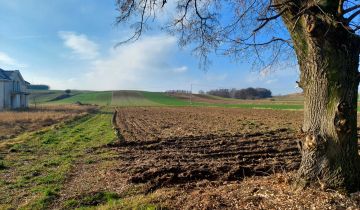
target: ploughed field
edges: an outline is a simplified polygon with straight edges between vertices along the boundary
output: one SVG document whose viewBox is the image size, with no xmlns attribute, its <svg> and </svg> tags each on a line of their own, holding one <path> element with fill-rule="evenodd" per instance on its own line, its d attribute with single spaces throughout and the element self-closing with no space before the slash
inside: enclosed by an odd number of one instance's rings
<svg viewBox="0 0 360 210">
<path fill-rule="evenodd" d="M 296 141 L 301 138 L 299 131 L 302 119 L 302 112 L 296 111 L 261 110 L 243 109 L 205 108 L 183 107 L 179 108 L 165 107 L 153 107 L 149 108 L 118 108 L 115 123 L 126 142 L 117 148 L 122 155 L 123 166 L 117 170 L 122 173 L 127 173 L 131 183 L 147 183 L 149 192 L 162 187 L 182 184 L 191 185 L 204 180 L 224 182 L 238 180 L 251 176 L 261 176 L 279 172 L 295 170 L 298 166 L 300 161 L 300 156 Z"/>
</svg>

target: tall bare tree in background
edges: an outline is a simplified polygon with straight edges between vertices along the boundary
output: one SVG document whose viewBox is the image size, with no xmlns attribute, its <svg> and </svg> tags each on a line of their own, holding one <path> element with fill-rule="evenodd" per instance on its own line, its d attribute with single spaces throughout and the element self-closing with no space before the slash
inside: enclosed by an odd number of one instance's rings
<svg viewBox="0 0 360 210">
<path fill-rule="evenodd" d="M 245 59 L 256 58 L 256 63 L 265 68 L 285 59 L 290 53 L 294 53 L 297 59 L 300 70 L 300 80 L 298 84 L 304 91 L 304 120 L 302 130 L 304 137 L 301 141 L 302 160 L 297 175 L 297 185 L 301 187 L 311 184 L 320 184 L 325 188 L 356 190 L 360 188 L 360 159 L 358 154 L 357 137 L 357 103 L 359 76 L 358 68 L 359 64 L 360 42 L 359 32 L 360 28 L 360 5 L 358 0 L 206 0 L 175 0 L 171 1 L 161 0 L 117 0 L 117 6 L 120 14 L 117 23 L 130 22 L 134 30 L 134 34 L 128 41 L 137 40 L 145 30 L 157 23 L 156 19 L 162 12 L 175 3 L 174 16 L 162 28 L 179 37 L 180 46 L 188 45 L 194 48 L 194 52 L 206 63 L 208 54 L 214 52 Z"/>
</svg>

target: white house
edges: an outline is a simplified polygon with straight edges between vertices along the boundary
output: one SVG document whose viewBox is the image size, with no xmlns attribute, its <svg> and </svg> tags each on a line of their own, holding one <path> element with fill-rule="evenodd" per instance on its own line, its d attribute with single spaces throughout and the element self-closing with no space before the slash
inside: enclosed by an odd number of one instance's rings
<svg viewBox="0 0 360 210">
<path fill-rule="evenodd" d="M 0 110 L 9 109 L 25 108 L 28 107 L 29 96 L 28 87 L 29 83 L 24 80 L 21 74 L 18 70 L 10 71 L 0 69 Z"/>
</svg>

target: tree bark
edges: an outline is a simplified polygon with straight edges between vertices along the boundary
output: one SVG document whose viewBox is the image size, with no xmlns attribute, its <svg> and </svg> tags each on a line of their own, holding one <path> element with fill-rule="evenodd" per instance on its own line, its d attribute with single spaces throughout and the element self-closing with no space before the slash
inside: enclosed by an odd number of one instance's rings
<svg viewBox="0 0 360 210">
<path fill-rule="evenodd" d="M 290 13 L 283 15 L 284 20 L 292 37 L 301 73 L 299 84 L 304 93 L 304 120 L 302 130 L 305 138 L 300 141 L 302 157 L 300 167 L 297 174 L 297 186 L 304 187 L 310 184 L 320 185 L 324 189 L 329 188 L 339 190 L 343 189 L 349 191 L 360 189 L 360 160 L 358 152 L 357 133 L 357 106 L 359 75 L 358 71 L 359 63 L 359 42 L 344 26 L 331 20 L 323 13 L 313 10 L 298 18 Z"/>
</svg>

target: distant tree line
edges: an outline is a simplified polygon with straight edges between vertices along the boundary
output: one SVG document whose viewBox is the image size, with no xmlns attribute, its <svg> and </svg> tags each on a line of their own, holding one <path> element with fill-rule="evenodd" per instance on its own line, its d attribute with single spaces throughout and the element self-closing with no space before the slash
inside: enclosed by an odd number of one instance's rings
<svg viewBox="0 0 360 210">
<path fill-rule="evenodd" d="M 165 93 L 170 94 L 190 94 L 191 92 L 192 91 L 184 90 L 169 90 L 165 91 Z"/>
<path fill-rule="evenodd" d="M 35 84 L 30 84 L 29 86 L 28 84 L 28 89 L 33 90 L 48 90 L 51 88 L 47 85 Z"/>
<path fill-rule="evenodd" d="M 227 98 L 246 99 L 252 99 L 271 98 L 272 96 L 272 94 L 270 90 L 263 88 L 256 88 L 248 87 L 250 88 L 242 89 L 234 89 L 236 88 L 228 89 L 217 89 L 206 92 L 207 94 L 222 97 Z"/>
</svg>

